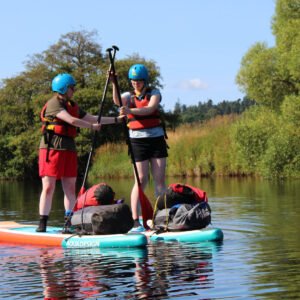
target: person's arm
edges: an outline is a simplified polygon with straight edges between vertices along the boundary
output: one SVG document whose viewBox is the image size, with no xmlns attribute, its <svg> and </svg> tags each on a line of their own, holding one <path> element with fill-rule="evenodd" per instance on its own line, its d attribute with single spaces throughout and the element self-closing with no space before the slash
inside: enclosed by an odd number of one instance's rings
<svg viewBox="0 0 300 300">
<path fill-rule="evenodd" d="M 90 129 L 99 131 L 101 127 L 101 124 L 98 124 L 96 119 L 95 121 L 86 119 L 87 114 L 81 119 L 74 117 L 67 112 L 66 110 L 62 110 L 56 115 L 58 118 L 71 125 L 77 127 L 84 128 L 88 128 Z"/>
<path fill-rule="evenodd" d="M 131 114 L 144 116 L 145 115 L 149 115 L 155 111 L 156 110 L 157 110 L 161 99 L 161 95 L 160 94 L 156 94 L 151 96 L 148 106 L 139 108 L 130 108 L 126 106 L 122 106 L 120 109 L 120 115 L 124 115 Z"/>
<path fill-rule="evenodd" d="M 104 125 L 114 124 L 121 123 L 124 116 L 112 117 L 108 117 L 102 116 L 101 119 L 101 124 Z M 87 113 L 83 118 L 83 120 L 84 120 L 91 123 L 97 123 L 98 121 L 98 116 L 92 115 Z"/>
<path fill-rule="evenodd" d="M 120 106 L 119 94 L 118 96 L 116 85 L 114 81 L 113 82 L 113 94 L 112 92 L 113 97 L 113 101 L 115 105 Z M 121 101 L 124 106 L 122 99 Z"/>
</svg>

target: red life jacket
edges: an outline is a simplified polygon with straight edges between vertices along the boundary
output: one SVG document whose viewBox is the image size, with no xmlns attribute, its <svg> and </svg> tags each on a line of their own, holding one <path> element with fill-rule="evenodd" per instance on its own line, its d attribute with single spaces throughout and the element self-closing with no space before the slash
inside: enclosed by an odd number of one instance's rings
<svg viewBox="0 0 300 300">
<path fill-rule="evenodd" d="M 175 192 L 179 194 L 183 194 L 184 192 L 184 187 L 186 187 L 192 190 L 194 193 L 195 200 L 198 202 L 202 202 L 203 201 L 208 202 L 208 198 L 206 192 L 196 187 L 190 185 L 177 183 L 172 183 L 174 184 L 169 184 L 169 186 L 168 187 L 172 189 Z"/>
<path fill-rule="evenodd" d="M 46 103 L 43 108 L 41 112 L 40 117 L 42 121 L 42 132 L 45 133 L 49 131 L 53 132 L 55 134 L 59 135 L 72 137 L 76 137 L 77 133 L 77 128 L 63 121 L 56 117 L 45 117 L 46 107 L 47 109 L 47 103 Z M 79 116 L 79 108 L 77 104 L 72 101 L 68 101 L 64 103 L 64 106 L 67 112 L 72 116 L 78 118 Z"/>
<path fill-rule="evenodd" d="M 106 185 L 106 183 L 100 183 L 95 185 L 90 188 L 84 193 L 77 198 L 77 201 L 73 210 L 74 211 L 76 211 L 83 208 L 84 207 L 93 206 L 97 206 L 101 205 L 101 199 L 97 198 L 95 194 L 96 190 L 102 185 Z M 112 200 L 110 204 L 114 204 L 114 200 Z"/>
<path fill-rule="evenodd" d="M 158 109 L 149 115 L 142 116 L 140 115 L 128 114 L 128 127 L 133 130 L 135 130 L 147 128 L 151 128 L 159 126 L 161 126 L 161 122 Z M 151 96 L 151 88 L 147 88 L 145 93 L 142 99 L 140 100 L 134 95 L 132 95 L 129 108 L 138 108 L 147 107 L 149 103 Z"/>
</svg>

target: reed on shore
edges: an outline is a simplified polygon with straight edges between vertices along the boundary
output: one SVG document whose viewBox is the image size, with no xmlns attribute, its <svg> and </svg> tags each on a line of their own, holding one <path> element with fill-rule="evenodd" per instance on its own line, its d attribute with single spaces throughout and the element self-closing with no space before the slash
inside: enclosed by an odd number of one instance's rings
<svg viewBox="0 0 300 300">
<path fill-rule="evenodd" d="M 168 132 L 167 144 L 169 145 L 169 155 L 167 163 L 167 176 L 191 176 L 193 177 L 219 175 L 240 175 L 241 173 L 232 150 L 233 147 L 231 137 L 231 127 L 237 119 L 237 115 L 219 116 L 205 123 L 184 124 L 173 131 Z M 126 143 L 120 144 L 109 143 L 100 147 L 95 154 L 93 166 L 90 174 L 91 178 L 128 178 L 133 176 L 132 168 L 128 154 Z"/>
<path fill-rule="evenodd" d="M 298 119 L 290 118 L 293 114 L 285 112 L 282 114 L 264 107 L 253 107 L 241 115 L 228 115 L 218 116 L 205 122 L 197 122 L 190 124 L 184 124 L 178 127 L 173 131 L 168 131 L 169 156 L 167 162 L 167 176 L 178 177 L 231 176 L 251 176 L 269 178 L 300 178 L 300 135 Z M 91 173 L 91 178 L 127 178 L 134 177 L 127 148 L 125 142 L 116 144 L 106 144 L 97 149 Z"/>
</svg>

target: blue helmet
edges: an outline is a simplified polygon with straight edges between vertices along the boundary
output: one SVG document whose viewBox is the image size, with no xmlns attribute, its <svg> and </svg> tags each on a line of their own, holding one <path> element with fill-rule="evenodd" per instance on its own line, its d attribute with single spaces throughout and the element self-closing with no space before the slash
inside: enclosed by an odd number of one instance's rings
<svg viewBox="0 0 300 300">
<path fill-rule="evenodd" d="M 65 73 L 61 73 L 63 74 L 58 74 L 52 81 L 52 91 L 57 92 L 60 94 L 65 94 L 67 91 L 69 86 L 73 86 L 76 85 L 76 82 L 72 75 Z"/>
<path fill-rule="evenodd" d="M 132 66 L 131 66 L 128 73 L 128 78 L 131 80 L 143 80 L 147 82 L 148 80 L 148 71 L 146 67 L 144 65 L 140 64 L 136 64 Z"/>
</svg>

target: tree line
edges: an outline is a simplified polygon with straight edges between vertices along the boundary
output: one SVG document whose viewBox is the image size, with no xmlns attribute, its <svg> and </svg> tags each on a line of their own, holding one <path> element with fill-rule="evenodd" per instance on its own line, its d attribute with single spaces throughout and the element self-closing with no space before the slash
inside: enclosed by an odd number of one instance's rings
<svg viewBox="0 0 300 300">
<path fill-rule="evenodd" d="M 199 101 L 197 105 L 192 105 L 188 106 L 184 104 L 180 104 L 180 100 L 175 103 L 174 110 L 168 114 L 171 119 L 175 119 L 171 127 L 174 129 L 178 126 L 182 124 L 198 122 L 203 122 L 211 119 L 217 116 L 220 116 L 234 114 L 240 114 L 250 107 L 256 102 L 245 97 L 242 99 L 238 99 L 234 101 L 228 101 L 224 100 L 214 105 L 211 99 L 205 102 Z"/>
</svg>

